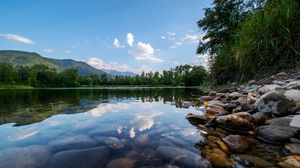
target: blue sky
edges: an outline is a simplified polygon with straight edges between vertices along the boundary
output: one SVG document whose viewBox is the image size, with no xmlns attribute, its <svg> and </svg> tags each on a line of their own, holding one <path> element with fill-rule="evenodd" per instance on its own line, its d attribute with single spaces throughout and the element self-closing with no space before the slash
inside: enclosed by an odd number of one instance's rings
<svg viewBox="0 0 300 168">
<path fill-rule="evenodd" d="M 0 0 L 0 18 L 1 22 L 0 31 L 0 50 L 6 50 L 8 49 L 35 52 L 47 57 L 72 59 L 84 61 L 97 68 L 102 69 L 113 69 L 123 71 L 131 71 L 136 72 L 168 69 L 177 65 L 186 63 L 195 65 L 196 64 L 205 64 L 205 56 L 195 54 L 199 39 L 204 34 L 197 26 L 196 22 L 203 17 L 204 12 L 203 8 L 210 6 L 212 0 L 46 0 Z"/>
</svg>

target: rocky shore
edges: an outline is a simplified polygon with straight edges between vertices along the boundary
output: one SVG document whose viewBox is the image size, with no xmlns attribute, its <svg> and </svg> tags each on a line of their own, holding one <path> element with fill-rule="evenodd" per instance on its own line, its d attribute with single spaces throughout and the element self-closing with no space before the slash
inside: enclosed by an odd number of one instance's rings
<svg viewBox="0 0 300 168">
<path fill-rule="evenodd" d="M 213 167 L 236 167 L 240 165 L 251 167 L 276 167 L 293 168 L 300 167 L 300 72 L 282 72 L 259 81 L 253 80 L 244 85 L 233 88 L 225 89 L 219 92 L 211 91 L 207 96 L 203 96 L 199 99 L 203 104 L 200 114 L 195 114 L 189 113 L 186 117 L 190 123 L 198 127 L 204 138 L 196 146 L 202 151 L 201 156 L 209 160 Z"/>
</svg>

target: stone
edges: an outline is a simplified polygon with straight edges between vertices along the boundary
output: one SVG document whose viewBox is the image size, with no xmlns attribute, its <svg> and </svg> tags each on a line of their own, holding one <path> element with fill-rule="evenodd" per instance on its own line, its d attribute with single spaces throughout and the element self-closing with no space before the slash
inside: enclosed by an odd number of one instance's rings
<svg viewBox="0 0 300 168">
<path fill-rule="evenodd" d="M 274 79 L 273 84 L 283 86 L 287 84 L 283 81 L 275 80 Z"/>
<path fill-rule="evenodd" d="M 269 92 L 273 91 L 277 91 L 276 90 L 281 88 L 281 86 L 277 85 L 273 84 L 275 85 L 266 85 L 262 87 L 258 90 L 258 93 L 262 95 Z"/>
<path fill-rule="evenodd" d="M 259 87 L 258 85 L 252 85 L 248 87 L 247 87 L 242 90 L 244 93 L 256 93 L 258 91 Z"/>
<path fill-rule="evenodd" d="M 232 131 L 246 131 L 253 130 L 255 126 L 254 125 L 254 118 L 249 113 L 245 112 L 238 112 L 240 113 L 231 114 L 223 116 L 221 116 L 217 117 L 216 122 L 222 126 L 227 129 L 229 129 Z"/>
<path fill-rule="evenodd" d="M 278 163 L 281 167 L 286 168 L 299 168 L 300 166 L 300 156 L 296 156 L 292 155 L 294 156 L 288 156 L 280 159 L 282 160 L 282 161 Z"/>
<path fill-rule="evenodd" d="M 257 131 L 258 138 L 261 139 L 266 142 L 276 144 L 284 144 L 290 141 L 290 138 L 293 138 L 296 134 L 297 136 L 297 128 L 284 126 L 280 126 L 269 125 L 265 126 L 262 126 L 258 127 L 256 133 Z"/>
<path fill-rule="evenodd" d="M 300 90 L 296 90 L 295 89 L 291 90 L 288 90 L 284 92 L 284 96 L 289 100 L 292 101 L 294 106 L 292 110 L 295 111 L 300 110 Z"/>
<path fill-rule="evenodd" d="M 97 146 L 97 143 L 88 136 L 84 135 L 78 135 L 69 137 L 59 140 L 55 140 L 48 143 L 48 145 L 54 152 L 54 153 L 65 150 L 77 149 L 81 149 L 90 148 Z"/>
<path fill-rule="evenodd" d="M 230 135 L 223 138 L 223 140 L 227 146 L 232 150 L 230 151 L 237 152 L 243 152 L 249 148 L 254 142 L 254 139 L 250 137 L 246 136 L 236 135 Z"/>
<path fill-rule="evenodd" d="M 140 147 L 144 147 L 149 145 L 150 141 L 150 138 L 148 134 L 140 134 L 142 135 L 138 135 L 135 140 L 135 144 Z"/>
<path fill-rule="evenodd" d="M 47 168 L 95 168 L 100 166 L 100 167 L 104 166 L 107 162 L 109 158 L 110 154 L 109 148 L 101 146 L 103 147 L 89 148 L 91 149 L 85 149 L 69 150 L 60 152 L 54 155 L 51 160 Z"/>
<path fill-rule="evenodd" d="M 242 97 L 246 96 L 238 92 L 233 92 L 229 94 L 229 97 L 234 100 L 239 99 L 241 97 Z"/>
<path fill-rule="evenodd" d="M 117 138 L 115 137 L 109 137 L 105 139 L 105 144 L 107 144 L 110 148 L 115 149 L 120 149 L 124 148 L 125 145 Z"/>
<path fill-rule="evenodd" d="M 291 108 L 293 105 L 291 101 L 287 99 L 284 95 L 279 93 L 280 92 L 273 91 L 271 92 L 269 92 L 263 95 L 258 99 L 254 105 L 256 109 L 260 112 L 267 113 L 271 113 L 275 114 L 279 116 L 286 115 L 290 114 Z"/>
<path fill-rule="evenodd" d="M 285 144 L 284 148 L 284 152 L 285 150 L 288 154 L 295 155 L 300 155 L 300 144 Z"/>
<path fill-rule="evenodd" d="M 256 80 L 250 80 L 248 83 L 248 85 L 254 85 L 256 82 Z"/>
<path fill-rule="evenodd" d="M 157 151 L 159 155 L 173 164 L 174 164 L 181 167 L 188 167 L 203 168 L 210 167 L 210 163 L 206 160 L 201 158 L 200 155 L 182 148 L 166 146 L 160 146 L 155 150 Z"/>
<path fill-rule="evenodd" d="M 291 127 L 300 128 L 300 115 L 291 115 L 284 117 L 276 118 L 272 121 L 271 125 L 276 126 L 284 126 Z"/>
<path fill-rule="evenodd" d="M 264 125 L 267 119 L 267 118 L 266 114 L 261 112 L 258 112 L 253 114 L 252 115 L 253 119 L 254 118 L 255 125 L 258 126 Z"/>
<path fill-rule="evenodd" d="M 217 140 L 216 143 L 219 145 L 220 149 L 221 149 L 226 153 L 230 152 L 229 151 L 229 149 L 227 145 L 222 141 L 221 140 Z"/>
<path fill-rule="evenodd" d="M 182 104 L 183 109 L 184 108 L 188 108 L 192 106 L 193 105 L 192 102 L 187 101 L 183 101 Z"/>
<path fill-rule="evenodd" d="M 213 91 L 210 91 L 209 94 L 209 96 L 213 97 L 217 96 L 217 92 Z"/>
<path fill-rule="evenodd" d="M 246 101 L 247 104 L 251 105 L 255 103 L 256 101 L 256 94 L 250 93 L 248 93 Z"/>
<path fill-rule="evenodd" d="M 227 157 L 226 153 L 225 153 L 221 150 L 218 148 L 213 148 L 213 149 L 206 152 L 205 153 L 207 158 L 211 163 L 214 167 L 234 167 L 232 166 L 236 163 L 231 158 Z"/>
<path fill-rule="evenodd" d="M 1 151 L 0 152 L 0 167 L 3 168 L 44 168 L 47 164 L 48 163 L 50 158 L 51 158 L 51 154 L 50 150 L 46 147 L 41 145 L 31 145 L 33 146 L 29 146 L 21 148 L 16 148 L 8 149 Z"/>
<path fill-rule="evenodd" d="M 209 101 L 213 99 L 211 96 L 201 96 L 200 98 L 200 102 L 205 102 Z"/>
<path fill-rule="evenodd" d="M 128 158 L 119 158 L 111 161 L 107 164 L 106 168 L 133 168 L 136 161 L 136 160 Z"/>
<path fill-rule="evenodd" d="M 215 115 L 207 114 L 203 115 L 199 115 L 190 113 L 186 116 L 187 119 L 192 125 L 205 124 L 210 120 L 216 118 L 216 116 Z"/>
<path fill-rule="evenodd" d="M 250 155 L 238 155 L 238 156 L 241 160 L 246 161 L 250 163 L 254 166 L 257 167 L 268 168 L 273 167 L 273 165 L 265 160 L 259 157 L 254 156 Z"/>
<path fill-rule="evenodd" d="M 291 89 L 295 89 L 300 90 L 300 81 L 295 81 L 288 83 L 285 87 L 285 88 L 290 90 Z"/>
</svg>

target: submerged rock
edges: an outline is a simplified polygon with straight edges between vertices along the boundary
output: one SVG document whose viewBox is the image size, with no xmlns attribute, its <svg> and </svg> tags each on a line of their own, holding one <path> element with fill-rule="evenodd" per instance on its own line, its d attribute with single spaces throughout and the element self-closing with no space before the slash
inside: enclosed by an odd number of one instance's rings
<svg viewBox="0 0 300 168">
<path fill-rule="evenodd" d="M 290 141 L 290 138 L 292 138 L 297 135 L 297 128 L 284 126 L 279 126 L 267 125 L 269 126 L 264 126 L 258 127 L 257 132 L 258 138 L 259 138 L 265 141 L 265 142 L 277 144 L 282 144 L 286 143 Z"/>
<path fill-rule="evenodd" d="M 50 163 L 47 168 L 95 168 L 104 166 L 108 160 L 110 153 L 109 149 L 106 147 L 98 147 L 96 148 L 85 149 L 75 150 L 69 150 L 61 152 L 58 153 L 53 156 Z"/>
<path fill-rule="evenodd" d="M 188 108 L 192 106 L 193 105 L 192 102 L 187 101 L 183 101 L 182 104 L 183 109 L 184 108 Z"/>
<path fill-rule="evenodd" d="M 229 129 L 232 131 L 246 131 L 253 130 L 255 126 L 254 125 L 254 119 L 249 113 L 245 112 L 241 112 L 237 113 L 224 116 L 221 116 L 216 119 L 216 122 L 225 128 Z"/>
<path fill-rule="evenodd" d="M 223 151 L 218 148 L 213 148 L 212 150 L 204 151 L 207 158 L 211 163 L 214 167 L 234 167 L 232 166 L 236 163 L 232 160 L 234 159 L 229 158 Z"/>
<path fill-rule="evenodd" d="M 200 168 L 204 168 L 209 167 L 209 162 L 206 160 L 201 158 L 200 155 L 197 154 L 193 152 L 187 150 L 183 148 L 172 147 L 168 146 L 160 146 L 156 149 L 158 153 L 159 154 L 165 159 L 179 166 L 193 168 L 191 167 Z"/>
<path fill-rule="evenodd" d="M 51 156 L 51 154 L 48 148 L 44 146 L 38 145 L 27 146 L 29 147 L 20 148 L 16 148 L 0 151 L 0 167 L 3 168 L 44 168 L 47 164 L 48 163 Z"/>
<path fill-rule="evenodd" d="M 110 148 L 115 149 L 120 149 L 124 148 L 124 145 L 118 138 L 114 137 L 109 137 L 105 139 L 105 144 L 107 144 Z"/>
<path fill-rule="evenodd" d="M 252 165 L 256 167 L 267 168 L 273 167 L 273 165 L 265 160 L 259 157 L 254 156 L 250 155 L 238 155 L 238 156 L 242 161 L 246 161 L 250 163 Z"/>
<path fill-rule="evenodd" d="M 128 158 L 118 158 L 120 159 L 116 159 L 111 161 L 107 164 L 106 168 L 133 168 L 135 163 L 137 160 L 132 159 Z"/>
<path fill-rule="evenodd" d="M 65 150 L 78 149 L 82 149 L 89 148 L 97 146 L 97 143 L 88 136 L 84 135 L 77 135 L 75 136 L 69 137 L 59 140 L 55 140 L 48 143 L 48 144 L 52 150 L 52 151 L 56 152 Z"/>
<path fill-rule="evenodd" d="M 210 120 L 216 118 L 216 117 L 217 116 L 208 114 L 204 115 L 200 115 L 189 113 L 186 117 L 191 124 L 194 125 L 203 124 L 201 125 L 205 124 Z"/>
</svg>

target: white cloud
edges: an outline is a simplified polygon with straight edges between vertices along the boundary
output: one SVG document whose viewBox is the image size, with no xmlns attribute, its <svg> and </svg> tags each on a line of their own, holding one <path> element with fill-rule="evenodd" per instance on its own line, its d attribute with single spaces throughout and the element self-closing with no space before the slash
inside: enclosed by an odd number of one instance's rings
<svg viewBox="0 0 300 168">
<path fill-rule="evenodd" d="M 177 34 L 174 32 L 168 32 L 166 33 L 170 36 L 175 36 Z"/>
<path fill-rule="evenodd" d="M 64 53 L 69 54 L 73 51 L 70 50 L 64 50 Z"/>
<path fill-rule="evenodd" d="M 161 36 L 161 39 L 166 39 L 166 36 Z"/>
<path fill-rule="evenodd" d="M 150 44 L 141 42 L 138 42 L 134 49 L 129 51 L 129 54 L 133 56 L 137 60 L 144 61 L 148 61 L 154 63 L 159 63 L 163 62 L 163 60 L 159 58 L 154 55 L 154 50 Z"/>
<path fill-rule="evenodd" d="M 33 44 L 33 41 L 25 37 L 19 35 L 13 34 L 0 34 L 0 36 L 2 36 L 9 40 L 15 41 L 26 44 Z"/>
<path fill-rule="evenodd" d="M 174 61 L 172 62 L 174 65 L 178 65 L 180 63 L 178 61 Z"/>
<path fill-rule="evenodd" d="M 122 72 L 128 72 L 126 71 L 135 72 L 136 74 L 137 70 L 138 69 L 131 68 L 129 65 L 125 64 L 121 64 L 116 62 L 112 62 L 106 63 L 102 60 L 98 58 L 92 57 L 93 58 L 88 58 L 90 59 L 86 62 L 90 65 L 97 69 L 108 70 L 114 70 Z"/>
<path fill-rule="evenodd" d="M 209 54 L 200 54 L 202 55 L 197 55 L 194 59 L 193 64 L 198 64 L 199 66 L 199 64 L 205 67 L 206 68 L 208 68 L 208 60 Z"/>
<path fill-rule="evenodd" d="M 203 35 L 202 33 L 202 35 L 196 34 L 184 34 L 186 35 L 179 40 L 175 41 L 175 43 L 169 47 L 171 48 L 174 49 L 172 48 L 177 48 L 183 45 L 185 45 L 197 43 L 202 39 Z"/>
<path fill-rule="evenodd" d="M 43 52 L 48 53 L 53 53 L 54 51 L 54 50 L 50 48 L 47 48 L 43 50 Z"/>
<path fill-rule="evenodd" d="M 113 44 L 115 47 L 116 48 L 124 48 L 125 46 L 120 44 L 120 42 L 116 37 L 113 42 Z"/>
<path fill-rule="evenodd" d="M 133 45 L 134 39 L 134 35 L 132 33 L 128 33 L 127 36 L 127 41 L 128 45 L 132 47 Z"/>
</svg>

